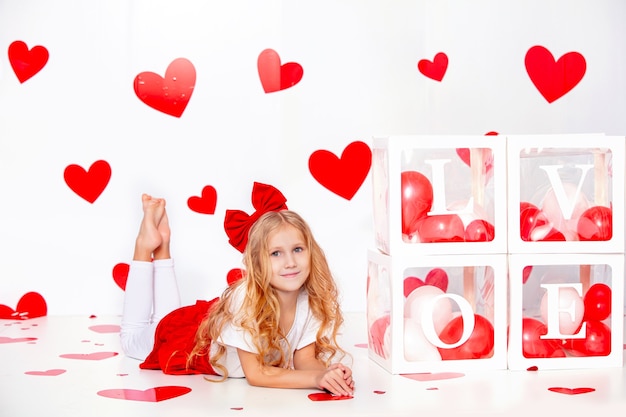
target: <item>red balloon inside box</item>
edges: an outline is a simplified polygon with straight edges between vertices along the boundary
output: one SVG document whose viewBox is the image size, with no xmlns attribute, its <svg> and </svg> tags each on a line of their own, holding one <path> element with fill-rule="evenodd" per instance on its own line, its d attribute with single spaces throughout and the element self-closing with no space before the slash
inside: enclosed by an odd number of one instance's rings
<svg viewBox="0 0 626 417">
<path fill-rule="evenodd" d="M 433 190 L 432 185 L 426 176 L 416 171 L 405 171 L 401 173 L 402 213 L 402 233 L 411 236 L 416 233 L 418 221 L 430 211 L 433 200 Z"/>
<path fill-rule="evenodd" d="M 553 358 L 564 357 L 566 356 L 558 341 L 550 339 L 541 339 L 541 336 L 547 334 L 547 327 L 542 321 L 526 317 L 522 319 L 522 346 L 523 356 L 527 358 Z"/>
<path fill-rule="evenodd" d="M 474 314 L 475 323 L 474 328 L 468 340 L 457 347 L 453 348 L 442 348 L 438 347 L 442 360 L 484 359 L 493 356 L 494 338 L 494 328 L 490 321 L 481 315 Z M 462 336 L 464 327 L 464 321 L 462 316 L 457 316 L 449 322 L 439 335 L 440 340 L 447 344 L 453 344 L 458 342 Z"/>
<path fill-rule="evenodd" d="M 608 325 L 600 321 L 592 320 L 586 321 L 582 323 L 586 325 L 585 334 L 585 338 L 579 339 L 566 339 L 563 346 L 568 352 L 574 356 L 608 356 L 611 352 L 611 331 Z"/>
<path fill-rule="evenodd" d="M 589 288 L 584 296 L 584 313 L 583 320 L 590 320 L 601 321 L 606 319 L 610 316 L 612 307 L 612 293 L 611 289 L 608 285 L 601 283 L 596 283 Z"/>
<path fill-rule="evenodd" d="M 419 237 L 419 241 L 423 243 L 450 242 L 463 242 L 465 234 L 464 224 L 459 216 L 455 214 L 446 214 L 442 215 L 425 216 L 417 222 L 417 233 Z"/>
<path fill-rule="evenodd" d="M 580 241 L 606 241 L 612 239 L 612 212 L 611 208 L 602 206 L 593 206 L 584 211 L 578 220 L 577 229 Z"/>
</svg>

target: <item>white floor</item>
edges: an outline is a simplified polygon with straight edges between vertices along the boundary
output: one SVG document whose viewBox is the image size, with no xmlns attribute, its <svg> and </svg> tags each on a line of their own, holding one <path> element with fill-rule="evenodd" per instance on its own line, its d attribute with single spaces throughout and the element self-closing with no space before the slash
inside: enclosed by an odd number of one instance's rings
<svg viewBox="0 0 626 417">
<path fill-rule="evenodd" d="M 499 415 L 532 417 L 541 415 L 594 417 L 623 415 L 626 411 L 626 368 L 555 371 L 490 371 L 453 374 L 440 374 L 421 374 L 410 377 L 389 374 L 368 358 L 367 349 L 363 347 L 367 341 L 364 314 L 351 313 L 346 315 L 347 324 L 343 342 L 355 359 L 353 366 L 357 388 L 354 398 L 340 401 L 312 401 L 308 396 L 316 390 L 291 390 L 250 387 L 245 380 L 229 380 L 224 383 L 206 382 L 202 376 L 167 376 L 158 371 L 138 370 L 138 362 L 119 354 L 118 329 L 119 317 L 52 316 L 22 321 L 0 320 L 0 417 L 16 417 L 181 416 L 288 416 L 292 417 L 321 416 L 398 416 Z M 595 391 L 573 395 L 549 391 L 552 387 L 573 388 L 593 388 Z M 180 395 L 169 399 L 149 402 L 151 389 L 157 387 L 172 387 L 159 389 L 160 395 Z M 122 399 L 123 395 L 140 397 L 135 399 Z"/>
</svg>

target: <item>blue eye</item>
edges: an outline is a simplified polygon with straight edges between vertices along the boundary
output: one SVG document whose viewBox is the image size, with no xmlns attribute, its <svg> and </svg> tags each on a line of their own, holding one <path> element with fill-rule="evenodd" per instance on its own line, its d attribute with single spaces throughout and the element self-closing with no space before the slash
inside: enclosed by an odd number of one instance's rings
<svg viewBox="0 0 626 417">
<path fill-rule="evenodd" d="M 294 249 L 294 252 L 299 253 L 299 252 L 303 252 L 304 250 L 304 248 L 302 247 L 298 247 Z"/>
<path fill-rule="evenodd" d="M 278 251 L 273 251 L 275 252 L 271 252 L 270 255 L 271 256 L 276 257 L 274 256 L 279 256 L 280 254 L 280 252 Z"/>
</svg>

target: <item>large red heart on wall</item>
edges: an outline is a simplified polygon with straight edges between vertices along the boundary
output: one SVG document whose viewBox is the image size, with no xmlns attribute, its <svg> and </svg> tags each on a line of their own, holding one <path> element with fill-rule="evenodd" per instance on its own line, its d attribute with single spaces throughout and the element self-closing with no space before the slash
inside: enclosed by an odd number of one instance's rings
<svg viewBox="0 0 626 417">
<path fill-rule="evenodd" d="M 64 172 L 64 179 L 68 186 L 78 195 L 90 203 L 94 203 L 107 186 L 111 176 L 111 168 L 107 161 L 99 160 L 92 164 L 88 170 L 86 170 L 80 166 L 74 164 L 67 166 Z"/>
<path fill-rule="evenodd" d="M 555 61 L 554 57 L 550 51 L 544 47 L 537 45 L 529 49 L 525 57 L 525 64 L 528 75 L 535 86 L 545 99 L 550 103 L 560 98 L 574 88 L 582 79 L 586 71 L 586 62 L 584 57 L 578 52 L 568 52 Z"/>
<path fill-rule="evenodd" d="M 317 150 L 309 157 L 309 169 L 313 177 L 324 187 L 347 200 L 351 200 L 363 183 L 368 173 L 371 166 L 371 151 L 369 147 L 366 143 L 359 141 L 355 141 L 347 146 L 339 158 L 334 154 L 326 150 Z"/>
<path fill-rule="evenodd" d="M 134 80 L 134 91 L 138 98 L 147 105 L 166 114 L 177 117 L 181 117 L 189 101 L 194 90 L 196 78 L 196 73 L 195 68 L 191 62 L 184 58 L 178 58 L 171 62 L 167 69 L 164 78 L 153 72 L 143 72 L 137 75 Z"/>
<path fill-rule="evenodd" d="M 289 62 L 281 65 L 281 60 L 279 54 L 275 51 L 271 49 L 266 49 L 259 54 L 257 61 L 257 66 L 260 80 L 265 93 L 269 93 L 283 90 L 291 87 L 297 84 L 303 78 L 303 69 L 300 64 L 293 62 Z"/>
<path fill-rule="evenodd" d="M 423 59 L 418 62 L 418 69 L 423 75 L 436 81 L 442 81 L 443 78 L 447 70 L 448 64 L 448 58 L 446 54 L 442 52 L 435 54 L 433 61 Z"/>
<path fill-rule="evenodd" d="M 18 302 L 15 310 L 5 305 L 0 305 L 0 319 L 29 319 L 46 316 L 47 312 L 47 304 L 44 298 L 38 292 L 30 292 L 23 295 Z"/>
<path fill-rule="evenodd" d="M 49 56 L 48 50 L 44 47 L 39 45 L 35 46 L 31 49 L 22 41 L 15 41 L 8 47 L 8 55 L 11 66 L 19 81 L 23 83 L 39 72 L 47 63 Z"/>
</svg>

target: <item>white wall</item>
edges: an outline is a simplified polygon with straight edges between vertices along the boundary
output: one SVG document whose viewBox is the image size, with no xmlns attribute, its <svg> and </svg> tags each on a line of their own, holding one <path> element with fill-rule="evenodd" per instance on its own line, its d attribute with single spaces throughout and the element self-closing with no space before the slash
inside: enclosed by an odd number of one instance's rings
<svg viewBox="0 0 626 417">
<path fill-rule="evenodd" d="M 50 314 L 120 314 L 123 292 L 111 278 L 114 265 L 130 261 L 141 211 L 139 196 L 143 191 L 166 198 L 173 230 L 173 248 L 184 303 L 215 296 L 224 288 L 226 272 L 240 265 L 240 254 L 228 244 L 223 225 L 225 209 L 238 209 L 252 213 L 250 197 L 253 181 L 274 185 L 286 195 L 289 207 L 305 215 L 326 251 L 341 288 L 345 311 L 365 311 L 366 249 L 373 246 L 370 176 L 350 201 L 321 186 L 310 174 L 307 161 L 315 150 L 326 149 L 338 155 L 353 141 L 370 142 L 372 136 L 397 134 L 572 133 L 601 132 L 618 136 L 626 133 L 626 3 L 620 0 L 414 1 L 318 0 L 140 1 L 0 0 L 0 119 L 0 303 L 14 308 L 21 295 L 33 290 L 45 296 Z M 180 118 L 149 108 L 135 96 L 133 81 L 140 72 L 150 71 L 163 75 L 172 60 L 183 57 L 192 62 L 197 76 L 193 94 Z M 575 89 L 549 104 L 532 84 L 524 65 L 525 53 L 534 45 L 544 45 L 556 58 L 575 50 L 586 59 L 587 71 Z M 302 65 L 305 75 L 295 87 L 266 95 L 257 74 L 257 56 L 268 47 L 278 52 L 284 62 L 294 61 Z M 107 160 L 113 172 L 107 187 L 93 204 L 70 190 L 62 174 L 71 163 L 87 168 L 97 160 Z M 6 54 L 11 42 L 45 46 L 51 56 L 42 71 L 20 84 Z M 416 70 L 419 59 L 432 59 L 438 51 L 447 54 L 450 64 L 441 83 L 423 76 Z M 208 184 L 217 190 L 217 208 L 213 215 L 194 213 L 186 202 Z"/>
</svg>

